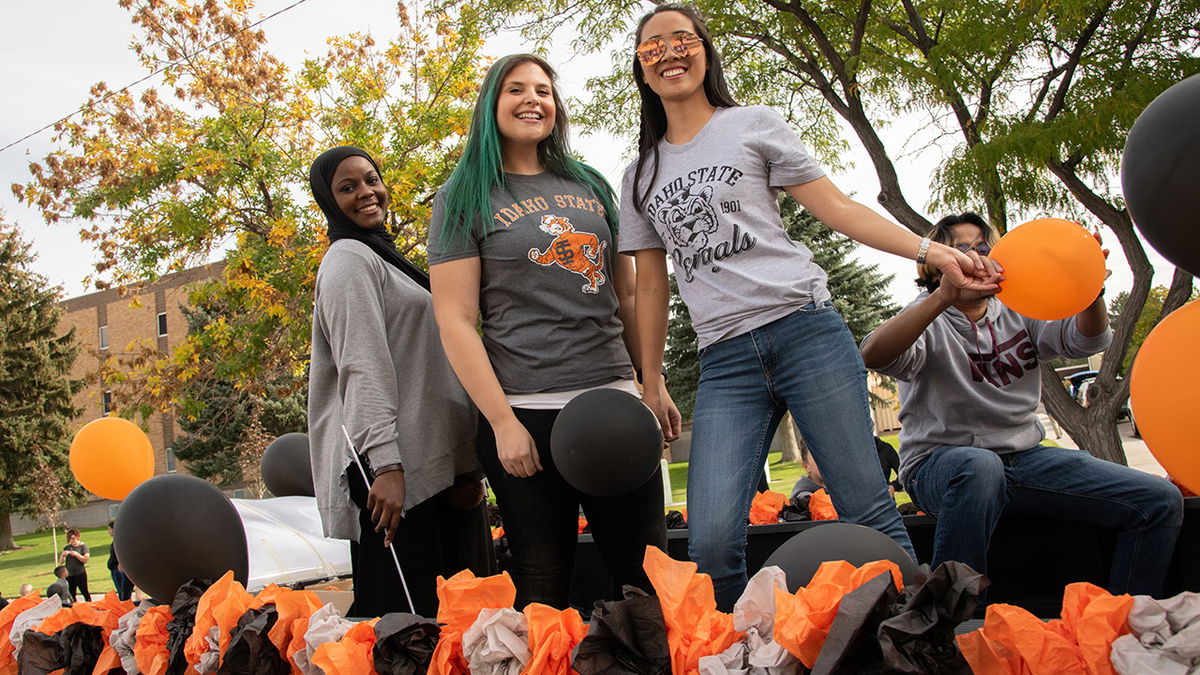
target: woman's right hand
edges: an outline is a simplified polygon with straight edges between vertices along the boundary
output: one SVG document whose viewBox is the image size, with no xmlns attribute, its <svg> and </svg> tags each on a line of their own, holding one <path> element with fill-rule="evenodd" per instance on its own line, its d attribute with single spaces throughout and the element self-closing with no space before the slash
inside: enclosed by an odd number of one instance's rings
<svg viewBox="0 0 1200 675">
<path fill-rule="evenodd" d="M 506 472 L 516 477 L 530 477 L 542 470 L 536 446 L 527 429 L 515 417 L 494 427 L 498 458 Z"/>
</svg>

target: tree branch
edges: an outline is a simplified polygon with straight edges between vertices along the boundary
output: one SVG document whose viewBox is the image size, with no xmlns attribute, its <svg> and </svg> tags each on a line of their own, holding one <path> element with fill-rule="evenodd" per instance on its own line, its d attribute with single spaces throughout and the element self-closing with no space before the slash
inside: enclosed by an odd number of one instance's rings
<svg viewBox="0 0 1200 675">
<path fill-rule="evenodd" d="M 1059 84 L 1045 117 L 1046 122 L 1053 119 L 1064 109 L 1067 94 L 1072 84 L 1075 71 L 1083 55 L 1095 34 L 1107 15 L 1112 3 L 1107 2 L 1097 10 L 1082 33 L 1076 41 L 1067 61 L 1065 73 Z"/>
</svg>

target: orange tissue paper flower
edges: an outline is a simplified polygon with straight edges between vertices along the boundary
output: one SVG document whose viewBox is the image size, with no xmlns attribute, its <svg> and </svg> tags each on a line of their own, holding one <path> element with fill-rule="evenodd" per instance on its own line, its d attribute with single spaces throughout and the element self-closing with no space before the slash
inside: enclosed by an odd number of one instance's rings
<svg viewBox="0 0 1200 675">
<path fill-rule="evenodd" d="M 673 560 L 658 548 L 647 546 L 644 562 L 644 569 L 658 596 L 664 617 L 673 675 L 698 673 L 698 661 L 702 657 L 721 653 L 745 635 L 733 628 L 733 616 L 717 610 L 711 578 L 707 574 L 697 573 L 697 564 Z"/>
<path fill-rule="evenodd" d="M 768 490 L 757 494 L 753 499 L 749 513 L 749 522 L 754 525 L 772 524 L 778 522 L 779 513 L 788 502 L 788 497 L 780 493 Z"/>
<path fill-rule="evenodd" d="M 302 645 L 304 634 L 307 629 L 309 616 L 321 608 L 322 604 L 314 592 L 303 590 L 293 590 L 276 586 L 271 584 L 257 595 L 255 602 L 261 606 L 273 601 L 277 612 L 277 620 L 268 633 L 268 638 L 281 654 L 290 661 L 293 675 L 300 675 L 301 671 L 291 660 L 290 647 L 298 635 Z"/>
<path fill-rule="evenodd" d="M 138 624 L 134 652 L 137 667 L 144 675 L 161 675 L 165 673 L 169 664 L 169 653 L 167 649 L 167 624 L 172 618 L 170 606 L 160 605 L 149 609 Z"/>
<path fill-rule="evenodd" d="M 522 672 L 531 675 L 569 675 L 573 672 L 571 668 L 571 652 L 587 633 L 587 629 L 578 611 L 572 608 L 561 610 L 539 603 L 532 603 L 524 609 L 528 627 L 531 658 Z"/>
<path fill-rule="evenodd" d="M 438 622 L 443 624 L 438 644 L 432 656 L 432 661 L 428 671 L 432 675 L 461 675 L 469 672 L 469 667 L 462 651 L 463 635 L 476 620 L 481 610 L 487 608 L 511 608 L 515 600 L 515 587 L 507 572 L 494 576 L 478 578 L 469 570 L 462 570 L 447 580 L 439 576 L 437 580 L 437 593 L 439 601 Z"/>
<path fill-rule="evenodd" d="M 9 637 L 13 623 L 19 614 L 40 604 L 44 600 L 35 593 L 31 593 L 11 601 L 7 606 L 0 610 L 0 673 L 15 672 L 16 661 L 13 655 L 14 648 Z"/>
<path fill-rule="evenodd" d="M 809 501 L 810 518 L 814 521 L 827 520 L 834 520 L 838 518 L 838 515 L 830 497 L 826 490 L 822 488 L 811 494 Z"/>
<path fill-rule="evenodd" d="M 219 651 L 222 657 L 231 639 L 231 632 L 241 617 L 254 604 L 254 599 L 234 577 L 233 571 L 228 571 L 202 594 L 197 604 L 194 630 L 183 646 L 186 662 L 194 667 L 199 664 L 202 655 L 208 650 L 207 637 L 214 626 L 218 628 L 218 639 Z"/>
<path fill-rule="evenodd" d="M 874 561 L 857 567 L 845 561 L 829 561 L 822 563 L 807 586 L 798 589 L 794 595 L 780 589 L 775 590 L 776 609 L 774 639 L 809 668 L 813 667 L 827 637 L 843 597 L 880 574 L 890 573 L 897 589 L 903 590 L 903 582 L 899 568 L 893 561 Z"/>
<path fill-rule="evenodd" d="M 1039 673 L 1086 673 L 1083 658 L 1076 644 L 1026 610 L 1012 605 L 998 604 L 987 607 L 984 626 L 976 631 L 958 636 L 957 642 L 965 658 L 975 674 L 992 675 Z"/>
<path fill-rule="evenodd" d="M 312 664 L 319 667 L 325 675 L 367 675 L 375 672 L 372 652 L 375 642 L 374 626 L 380 619 L 376 618 L 353 625 L 340 640 L 323 644 L 318 647 L 312 658 Z"/>
</svg>

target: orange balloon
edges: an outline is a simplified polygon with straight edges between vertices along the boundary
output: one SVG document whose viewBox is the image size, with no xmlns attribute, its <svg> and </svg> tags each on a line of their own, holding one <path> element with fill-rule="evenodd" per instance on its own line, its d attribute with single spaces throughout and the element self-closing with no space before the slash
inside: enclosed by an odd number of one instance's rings
<svg viewBox="0 0 1200 675">
<path fill-rule="evenodd" d="M 118 417 L 103 417 L 89 423 L 79 430 L 71 443 L 69 457 L 72 472 L 81 485 L 94 494 L 105 498 L 117 500 L 123 499 L 138 485 L 154 475 L 154 457 L 152 445 L 146 434 L 131 421 Z"/>
<path fill-rule="evenodd" d="M 1099 295 L 1105 279 L 1105 260 L 1100 246 L 1093 235 L 1077 223 L 1057 218 L 1045 218 L 1028 222 L 1009 231 L 992 249 L 990 257 L 1003 265 L 1005 278 L 996 297 L 1013 311 L 1028 317 L 1041 320 L 1055 320 L 1074 316 L 1088 307 Z"/>
<path fill-rule="evenodd" d="M 1200 301 L 1193 301 L 1168 315 L 1148 335 L 1137 354 L 1132 368 L 1130 385 L 1131 403 L 1139 431 L 1151 452 L 1168 473 L 1192 492 L 1200 493 L 1200 448 L 1196 443 L 1192 423 L 1200 406 L 1200 390 L 1193 385 L 1200 377 L 1200 351 L 1196 348 L 1200 335 Z"/>
</svg>

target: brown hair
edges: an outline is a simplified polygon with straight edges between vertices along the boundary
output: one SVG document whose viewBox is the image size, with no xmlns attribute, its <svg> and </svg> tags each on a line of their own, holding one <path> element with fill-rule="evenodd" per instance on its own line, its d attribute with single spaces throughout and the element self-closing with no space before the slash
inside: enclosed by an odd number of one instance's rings
<svg viewBox="0 0 1200 675">
<path fill-rule="evenodd" d="M 952 227 L 956 225 L 965 224 L 973 225 L 979 228 L 985 242 L 990 246 L 995 244 L 997 238 L 995 230 L 977 213 L 968 211 L 961 214 L 947 216 L 935 223 L 926 235 L 931 241 L 946 245 L 952 245 L 953 237 Z M 941 271 L 928 264 L 918 265 L 918 277 L 914 282 L 920 287 L 932 293 L 940 286 Z"/>
</svg>

